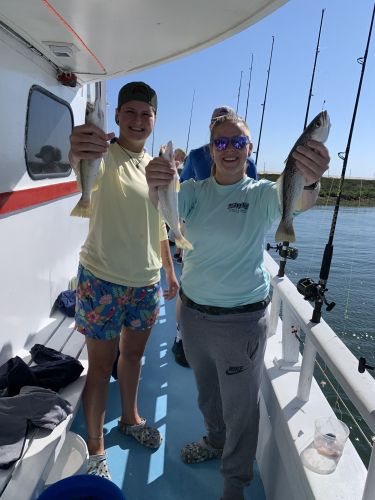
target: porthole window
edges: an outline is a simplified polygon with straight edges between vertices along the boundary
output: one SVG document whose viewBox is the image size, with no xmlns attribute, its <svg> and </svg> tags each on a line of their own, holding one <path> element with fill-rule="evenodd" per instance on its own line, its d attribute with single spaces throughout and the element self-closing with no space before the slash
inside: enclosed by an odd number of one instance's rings
<svg viewBox="0 0 375 500">
<path fill-rule="evenodd" d="M 30 89 L 26 123 L 26 139 L 25 152 L 27 168 L 31 178 L 37 180 L 47 178 L 52 178 L 65 177 L 70 175 L 71 169 L 68 158 L 70 146 L 69 138 L 73 128 L 73 116 L 72 111 L 68 103 L 60 99 L 44 89 L 38 86 L 34 86 Z"/>
</svg>

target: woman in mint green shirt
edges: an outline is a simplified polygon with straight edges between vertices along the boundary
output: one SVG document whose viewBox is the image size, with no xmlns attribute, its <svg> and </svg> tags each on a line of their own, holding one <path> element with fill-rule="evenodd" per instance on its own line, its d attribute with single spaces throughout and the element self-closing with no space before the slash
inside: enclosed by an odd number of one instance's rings
<svg viewBox="0 0 375 500">
<path fill-rule="evenodd" d="M 181 451 L 181 458 L 186 463 L 196 463 L 215 458 L 221 458 L 221 471 L 224 477 L 224 488 L 222 500 L 244 500 L 244 488 L 252 479 L 252 466 L 257 445 L 259 416 L 259 389 L 268 328 L 269 278 L 263 262 L 264 236 L 274 220 L 281 216 L 277 184 L 266 180 L 256 181 L 246 176 L 246 160 L 252 150 L 249 128 L 244 120 L 233 114 L 219 117 L 211 127 L 210 149 L 213 160 L 212 176 L 202 181 L 189 180 L 182 183 L 179 198 L 179 214 L 185 221 L 185 235 L 195 249 L 186 252 L 181 279 L 180 295 L 182 302 L 180 325 L 186 356 L 194 372 L 198 390 L 198 404 L 204 417 L 207 433 L 200 441 L 187 444 Z M 325 146 L 312 140 L 309 146 L 297 150 L 294 156 L 298 167 L 304 174 L 307 186 L 319 179 L 328 167 L 329 155 Z M 175 170 L 165 159 L 155 158 L 146 168 L 146 176 L 151 192 L 159 186 L 170 184 Z M 300 205 L 304 211 L 315 203 L 319 191 L 308 190 L 303 193 Z"/>
</svg>

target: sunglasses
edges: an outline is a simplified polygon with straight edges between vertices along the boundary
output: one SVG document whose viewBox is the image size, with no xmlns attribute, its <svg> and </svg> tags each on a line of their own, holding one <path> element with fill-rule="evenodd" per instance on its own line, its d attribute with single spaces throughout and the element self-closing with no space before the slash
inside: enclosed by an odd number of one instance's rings
<svg viewBox="0 0 375 500">
<path fill-rule="evenodd" d="M 232 145 L 234 149 L 239 150 L 243 149 L 247 146 L 246 145 L 250 143 L 250 140 L 248 136 L 246 136 L 240 135 L 242 136 L 224 137 L 220 137 L 213 140 L 213 143 L 217 151 L 223 151 L 227 149 L 230 143 Z"/>
</svg>

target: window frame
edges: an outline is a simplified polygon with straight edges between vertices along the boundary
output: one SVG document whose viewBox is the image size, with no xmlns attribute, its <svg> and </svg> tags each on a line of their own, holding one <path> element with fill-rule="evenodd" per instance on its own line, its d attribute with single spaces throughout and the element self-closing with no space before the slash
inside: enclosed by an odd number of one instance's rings
<svg viewBox="0 0 375 500">
<path fill-rule="evenodd" d="M 35 84 L 30 87 L 27 104 L 25 128 L 24 147 L 25 163 L 27 172 L 30 178 L 35 181 L 47 179 L 55 179 L 69 177 L 72 171 L 71 165 L 66 172 L 49 172 L 38 174 L 32 172 L 32 168 L 30 168 L 30 162 L 28 158 L 28 138 L 30 114 L 30 105 L 32 96 L 34 92 L 38 92 L 46 96 L 52 100 L 66 107 L 69 112 L 71 123 L 71 128 L 69 135 L 71 134 L 74 126 L 74 117 L 72 109 L 69 103 L 46 89 L 39 85 Z"/>
</svg>

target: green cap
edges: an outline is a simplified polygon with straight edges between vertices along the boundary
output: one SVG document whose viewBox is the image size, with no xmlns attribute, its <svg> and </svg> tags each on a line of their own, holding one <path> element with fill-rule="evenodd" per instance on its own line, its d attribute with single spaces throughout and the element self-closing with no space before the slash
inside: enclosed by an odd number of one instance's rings
<svg viewBox="0 0 375 500">
<path fill-rule="evenodd" d="M 148 85 L 143 82 L 130 82 L 122 87 L 119 92 L 118 97 L 118 109 L 122 105 L 132 100 L 144 102 L 150 105 L 154 108 L 155 112 L 157 111 L 157 96 L 155 91 Z"/>
</svg>

